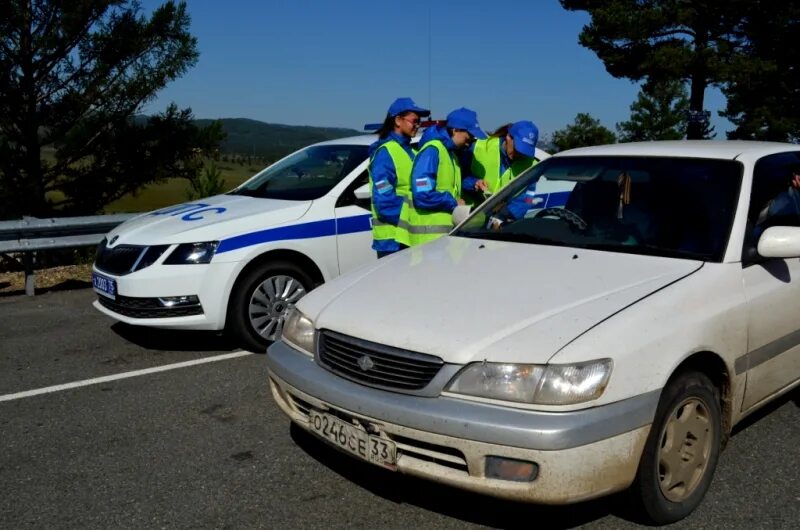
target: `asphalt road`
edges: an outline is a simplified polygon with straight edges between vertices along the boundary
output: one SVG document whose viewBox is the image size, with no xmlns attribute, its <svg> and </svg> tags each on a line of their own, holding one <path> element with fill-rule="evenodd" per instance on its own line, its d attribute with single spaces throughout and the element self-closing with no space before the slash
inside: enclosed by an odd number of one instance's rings
<svg viewBox="0 0 800 530">
<path fill-rule="evenodd" d="M 160 331 L 127 327 L 104 317 L 91 307 L 92 291 L 81 289 L 26 297 L 0 298 L 0 484 L 0 528 L 468 528 L 497 527 L 622 529 L 640 527 L 627 512 L 624 496 L 617 496 L 569 507 L 536 507 L 493 500 L 412 479 L 354 461 L 291 428 L 268 394 L 264 355 L 250 355 L 9 400 L 19 392 L 231 353 L 237 349 L 216 334 Z M 720 462 L 712 487 L 700 509 L 673 528 L 800 529 L 800 392 L 794 393 L 738 428 Z"/>
</svg>

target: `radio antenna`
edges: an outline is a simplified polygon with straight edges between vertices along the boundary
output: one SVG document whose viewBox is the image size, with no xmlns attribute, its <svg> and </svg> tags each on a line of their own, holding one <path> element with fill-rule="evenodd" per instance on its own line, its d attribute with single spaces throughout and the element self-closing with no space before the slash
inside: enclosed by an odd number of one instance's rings
<svg viewBox="0 0 800 530">
<path fill-rule="evenodd" d="M 432 48 L 431 44 L 432 38 L 432 32 L 431 13 L 433 1 L 429 1 L 428 4 L 428 108 L 433 109 L 432 97 L 431 92 L 431 78 L 432 68 L 431 64 L 432 60 Z"/>
</svg>

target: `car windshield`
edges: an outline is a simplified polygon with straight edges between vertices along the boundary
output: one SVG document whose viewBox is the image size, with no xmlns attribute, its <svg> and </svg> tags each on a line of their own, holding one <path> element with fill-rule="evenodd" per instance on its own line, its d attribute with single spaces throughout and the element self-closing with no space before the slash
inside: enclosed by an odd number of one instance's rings
<svg viewBox="0 0 800 530">
<path fill-rule="evenodd" d="M 557 157 L 545 160 L 521 175 L 501 192 L 478 208 L 477 212 L 451 235 L 486 239 L 541 244 L 713 261 L 722 261 L 734 217 L 742 176 L 742 164 L 729 160 L 667 157 Z"/>
<path fill-rule="evenodd" d="M 367 159 L 368 145 L 321 145 L 306 148 L 265 169 L 234 190 L 230 194 L 263 198 L 302 201 L 318 199 L 326 194 L 338 183 L 361 163 Z"/>
</svg>

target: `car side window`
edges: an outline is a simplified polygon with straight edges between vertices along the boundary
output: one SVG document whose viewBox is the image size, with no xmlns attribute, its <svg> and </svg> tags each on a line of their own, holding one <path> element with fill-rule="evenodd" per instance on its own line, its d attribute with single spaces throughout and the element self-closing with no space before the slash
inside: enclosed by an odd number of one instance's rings
<svg viewBox="0 0 800 530">
<path fill-rule="evenodd" d="M 369 178 L 368 167 L 346 188 L 337 201 L 336 207 L 341 207 L 351 205 L 357 205 L 367 210 L 371 210 L 371 203 L 369 199 L 358 199 L 355 195 L 355 190 L 356 190 L 369 182 Z M 416 152 L 421 146 L 418 141 L 412 141 L 410 145 Z"/>
<path fill-rule="evenodd" d="M 756 163 L 754 170 L 750 204 L 748 212 L 748 221 L 758 235 L 769 226 L 800 226 L 800 202 L 795 202 L 795 199 L 800 199 L 800 191 L 792 186 L 792 170 L 800 161 L 800 153 L 793 152 L 771 155 L 763 158 Z"/>
<path fill-rule="evenodd" d="M 369 176 L 367 168 L 362 173 L 351 182 L 337 200 L 336 207 L 341 207 L 351 205 L 357 205 L 369 210 L 370 208 L 370 201 L 358 199 L 355 195 L 355 190 L 368 183 Z"/>
<path fill-rule="evenodd" d="M 800 190 L 794 189 L 791 185 L 793 167 L 800 163 L 800 152 L 787 152 L 764 157 L 755 163 L 742 256 L 743 266 L 749 266 L 759 261 L 756 249 L 761 234 L 771 226 L 800 226 Z"/>
</svg>

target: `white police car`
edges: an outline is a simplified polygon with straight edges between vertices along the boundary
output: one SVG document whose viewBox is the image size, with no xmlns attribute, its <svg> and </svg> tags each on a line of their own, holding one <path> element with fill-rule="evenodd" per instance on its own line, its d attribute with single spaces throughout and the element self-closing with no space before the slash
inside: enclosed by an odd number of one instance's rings
<svg viewBox="0 0 800 530">
<path fill-rule="evenodd" d="M 372 244 L 367 166 L 369 145 L 377 139 L 373 134 L 317 143 L 298 151 L 273 164 L 228 193 L 143 214 L 116 227 L 99 246 L 93 270 L 93 286 L 99 297 L 93 304 L 98 310 L 124 323 L 157 327 L 229 331 L 247 349 L 263 352 L 267 344 L 279 336 L 286 313 L 298 299 L 317 286 L 353 268 L 376 259 Z"/>
<path fill-rule="evenodd" d="M 374 259 L 368 199 L 356 199 L 355 190 L 367 182 L 368 145 L 376 139 L 373 134 L 318 143 L 300 150 L 271 165 L 229 193 L 146 213 L 126 222 L 111 231 L 99 247 L 93 271 L 93 285 L 99 295 L 94 307 L 118 320 L 131 324 L 170 328 L 218 330 L 228 328 L 247 348 L 260 351 L 279 334 L 285 313 L 294 302 L 316 286 L 356 266 Z"/>
</svg>

